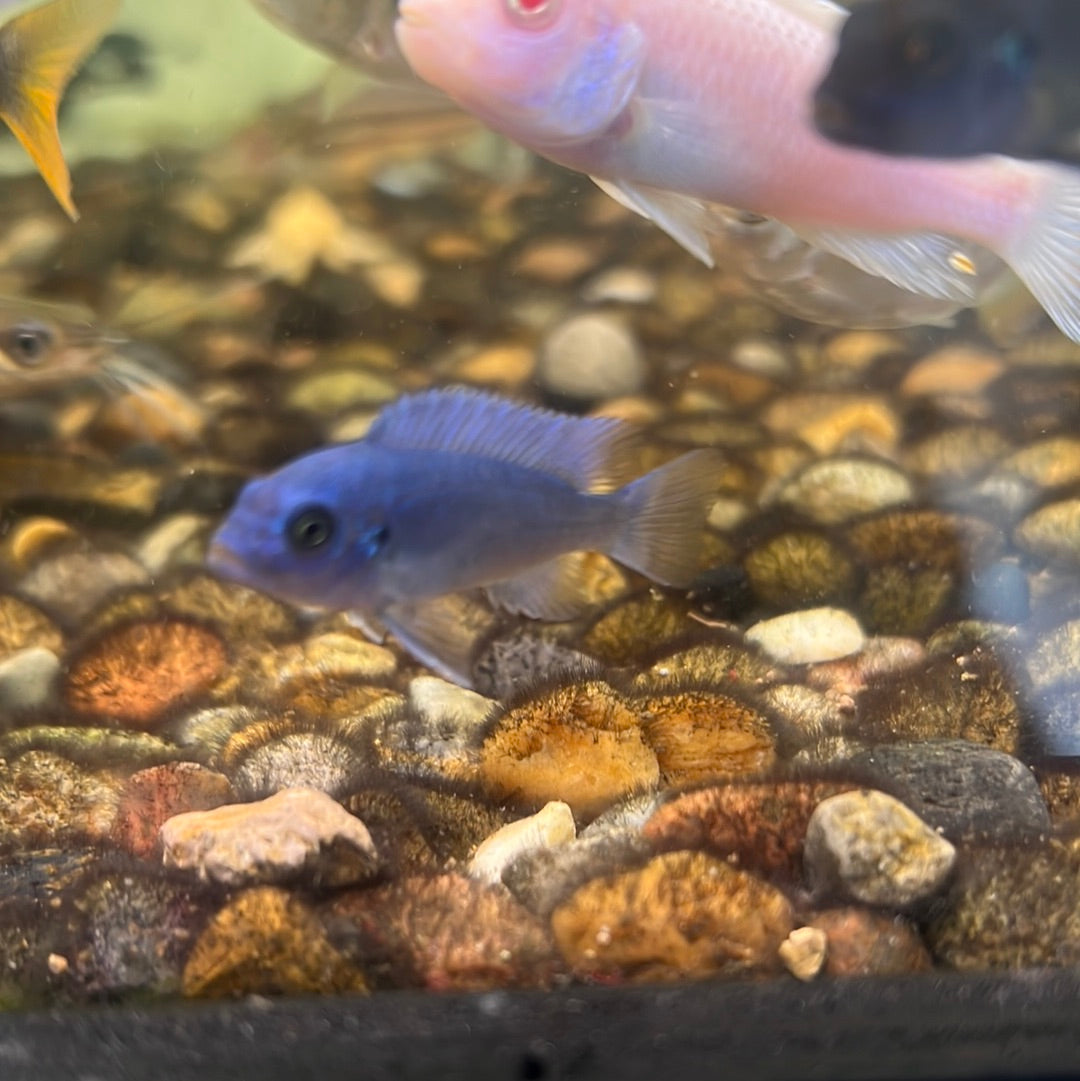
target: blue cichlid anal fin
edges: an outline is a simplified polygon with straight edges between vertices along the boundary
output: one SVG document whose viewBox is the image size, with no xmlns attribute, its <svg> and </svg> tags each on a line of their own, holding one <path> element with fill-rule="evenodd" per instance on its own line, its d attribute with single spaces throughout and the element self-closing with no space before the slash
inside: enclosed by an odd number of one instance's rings
<svg viewBox="0 0 1080 1081">
<path fill-rule="evenodd" d="M 472 671 L 478 643 L 495 624 L 496 616 L 467 594 L 457 593 L 434 598 L 397 602 L 380 610 L 378 619 L 411 655 L 444 678 L 465 687 L 473 687 Z"/>
<path fill-rule="evenodd" d="M 513 578 L 488 585 L 485 590 L 493 605 L 537 620 L 562 621 L 573 619 L 582 614 L 589 606 L 586 598 L 584 552 L 570 552 L 540 564 Z"/>
</svg>

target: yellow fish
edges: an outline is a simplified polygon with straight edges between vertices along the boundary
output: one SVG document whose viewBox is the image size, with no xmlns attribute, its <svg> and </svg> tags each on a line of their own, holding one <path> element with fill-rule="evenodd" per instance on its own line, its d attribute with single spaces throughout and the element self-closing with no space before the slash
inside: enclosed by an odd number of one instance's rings
<svg viewBox="0 0 1080 1081">
<path fill-rule="evenodd" d="M 109 28 L 120 8 L 120 0 L 54 0 L 16 16 L 0 27 L 0 116 L 26 150 L 59 203 L 73 221 L 79 218 L 71 197 L 71 181 L 60 143 L 57 122 L 58 106 L 66 86 L 88 54 L 92 52 Z"/>
</svg>

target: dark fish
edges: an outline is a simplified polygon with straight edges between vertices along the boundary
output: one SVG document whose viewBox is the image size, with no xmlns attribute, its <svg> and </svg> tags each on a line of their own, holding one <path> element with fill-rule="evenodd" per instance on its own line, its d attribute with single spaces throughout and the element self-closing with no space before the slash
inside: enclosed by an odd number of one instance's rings
<svg viewBox="0 0 1080 1081">
<path fill-rule="evenodd" d="M 273 22 L 294 36 L 317 48 L 331 57 L 365 73 L 378 81 L 427 89 L 414 75 L 401 53 L 394 36 L 394 24 L 397 18 L 397 0 L 252 0 L 255 6 Z"/>
<path fill-rule="evenodd" d="M 565 620 L 582 612 L 578 551 L 601 551 L 658 583 L 685 588 L 695 576 L 706 506 L 718 473 L 714 451 L 693 451 L 633 481 L 635 428 L 614 419 L 565 416 L 459 388 L 407 396 L 382 411 L 364 440 L 312 453 L 247 486 L 212 542 L 207 560 L 214 571 L 303 605 L 352 610 L 386 625 L 420 658 L 439 667 L 439 634 L 424 622 L 422 600 L 483 586 L 495 605 L 538 619 Z"/>
<path fill-rule="evenodd" d="M 856 6 L 841 28 L 837 53 L 814 98 L 814 121 L 820 133 L 837 142 L 890 154 L 948 158 L 993 153 L 1074 163 L 1080 162 L 1080 9 L 1076 0 L 872 0 Z"/>
</svg>

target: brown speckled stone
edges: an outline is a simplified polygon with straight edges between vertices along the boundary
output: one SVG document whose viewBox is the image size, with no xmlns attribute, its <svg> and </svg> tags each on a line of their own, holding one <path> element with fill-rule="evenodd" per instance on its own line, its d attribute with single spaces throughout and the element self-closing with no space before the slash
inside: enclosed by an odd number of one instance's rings
<svg viewBox="0 0 1080 1081">
<path fill-rule="evenodd" d="M 188 997 L 216 997 L 251 994 L 334 992 L 363 990 L 367 987 L 362 975 L 331 945 L 320 922 L 306 905 L 279 888 L 265 886 L 246 890 L 234 896 L 210 921 L 193 945 L 182 974 L 182 991 Z"/>
<path fill-rule="evenodd" d="M 761 880 L 703 853 L 674 852 L 655 857 L 645 867 L 598 879 L 580 888 L 552 914 L 552 928 L 563 957 L 580 974 L 633 980 L 665 980 L 776 971 L 783 966 L 776 951 L 793 928 L 792 908 L 783 894 Z"/>
</svg>

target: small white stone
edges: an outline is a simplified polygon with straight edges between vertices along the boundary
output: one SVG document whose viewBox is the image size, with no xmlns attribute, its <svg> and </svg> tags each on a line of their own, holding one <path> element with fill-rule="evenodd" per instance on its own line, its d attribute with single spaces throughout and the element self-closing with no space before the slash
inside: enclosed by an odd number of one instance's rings
<svg viewBox="0 0 1080 1081">
<path fill-rule="evenodd" d="M 208 530 L 209 520 L 204 516 L 186 513 L 170 516 L 145 534 L 139 542 L 134 554 L 143 567 L 152 575 L 161 574 L 165 569 L 174 565 L 178 553 L 187 545 L 199 538 L 202 532 Z M 197 561 L 193 555 L 192 563 Z"/>
<path fill-rule="evenodd" d="M 825 931 L 818 928 L 808 927 L 801 927 L 793 930 L 778 949 L 779 956 L 792 975 L 805 982 L 812 980 L 819 974 L 826 960 L 828 939 Z"/>
<path fill-rule="evenodd" d="M 426 736 L 413 738 L 411 745 L 413 750 L 440 756 L 457 757 L 478 746 L 483 737 L 486 722 L 496 704 L 493 700 L 436 677 L 423 676 L 412 679 L 408 688 L 408 702 L 411 712 L 421 721 Z"/>
<path fill-rule="evenodd" d="M 749 628 L 745 635 L 746 641 L 756 645 L 778 661 L 787 664 L 809 664 L 838 659 L 858 652 L 862 649 L 866 640 L 864 632 L 856 619 L 846 610 L 830 607 L 821 607 L 793 612 L 762 621 Z"/>
<path fill-rule="evenodd" d="M 635 394 L 643 386 L 646 375 L 646 363 L 634 334 L 616 317 L 600 313 L 585 313 L 570 318 L 555 327 L 541 345 L 536 378 L 549 393 L 584 401 L 592 401 Z"/>
<path fill-rule="evenodd" d="M 651 302 L 657 294 L 657 282 L 655 276 L 640 268 L 629 266 L 618 266 L 602 271 L 589 279 L 582 289 L 582 298 L 587 302 L 593 304 L 609 302 L 644 304 Z"/>
<path fill-rule="evenodd" d="M 548 850 L 567 844 L 575 839 L 576 831 L 573 815 L 569 805 L 560 801 L 551 801 L 534 815 L 509 823 L 485 839 L 478 847 L 468 867 L 468 874 L 475 879 L 494 884 L 501 881 L 503 870 L 521 856 L 541 850 Z"/>
<path fill-rule="evenodd" d="M 60 661 L 52 651 L 41 647 L 31 647 L 11 654 L 0 661 L 0 707 L 7 710 L 37 709 L 47 704 L 53 697 L 60 668 Z M 0 722 L 0 730 L 4 727 Z"/>
</svg>

